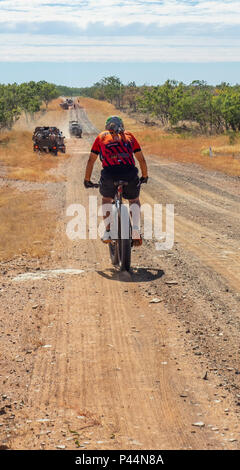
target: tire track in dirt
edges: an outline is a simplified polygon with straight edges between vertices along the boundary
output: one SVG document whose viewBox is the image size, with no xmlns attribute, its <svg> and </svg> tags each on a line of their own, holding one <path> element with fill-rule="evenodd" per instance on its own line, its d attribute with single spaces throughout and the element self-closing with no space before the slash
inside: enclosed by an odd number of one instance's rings
<svg viewBox="0 0 240 470">
<path fill-rule="evenodd" d="M 147 290 L 149 285 L 144 268 L 142 275 L 124 276 L 111 267 L 107 248 L 98 240 L 83 240 L 69 241 L 66 236 L 66 208 L 74 202 L 88 206 L 88 196 L 97 192 L 84 190 L 82 182 L 90 145 L 88 139 L 71 139 L 67 142 L 68 152 L 74 154 L 65 166 L 67 180 L 64 206 L 54 239 L 54 249 L 50 263 L 52 267 L 84 269 L 84 273 L 78 276 L 38 281 L 45 299 L 45 310 L 43 314 L 41 334 L 42 344 L 36 352 L 31 380 L 28 385 L 26 407 L 16 415 L 22 424 L 22 431 L 11 439 L 11 448 L 38 448 L 55 449 L 59 444 L 67 448 L 112 449 L 184 449 L 233 448 L 233 444 L 229 443 L 212 431 L 213 424 L 223 426 L 225 422 L 222 416 L 222 409 L 217 411 L 209 405 L 214 401 L 214 382 L 209 383 L 199 380 L 202 370 L 197 361 L 186 353 L 179 331 L 180 324 L 163 305 L 151 306 L 140 289 L 141 283 Z M 81 110 L 82 127 L 93 137 L 95 131 Z M 139 252 L 133 255 L 133 264 L 141 261 Z M 204 428 L 193 427 L 193 423 L 204 420 Z M 143 200 L 152 201 L 146 190 Z M 159 268 L 159 261 L 155 265 L 152 259 L 151 266 Z M 184 231 L 180 242 L 186 238 Z M 31 421 L 30 427 L 26 424 L 26 420 Z"/>
<path fill-rule="evenodd" d="M 235 200 L 230 202 L 228 210 L 223 207 L 226 201 L 222 195 L 222 207 L 215 206 L 215 193 L 207 193 L 207 201 L 192 195 L 193 189 L 191 184 L 189 188 L 182 187 L 181 178 L 179 183 L 170 183 L 166 178 L 166 167 L 163 175 L 161 173 L 163 169 L 154 167 L 153 184 L 149 191 L 143 191 L 144 202 L 148 202 L 152 204 L 161 202 L 164 203 L 175 203 L 175 240 L 180 243 L 186 250 L 191 251 L 201 259 L 203 264 L 210 266 L 212 269 L 225 278 L 228 283 L 238 292 L 239 291 L 240 267 L 239 234 L 240 229 L 239 214 Z M 211 213 L 215 215 L 214 226 L 212 223 Z M 231 229 L 230 234 L 227 226 L 228 222 Z M 201 197 L 205 198 L 205 194 L 201 192 Z M 237 196 L 239 206 L 240 198 Z"/>
</svg>

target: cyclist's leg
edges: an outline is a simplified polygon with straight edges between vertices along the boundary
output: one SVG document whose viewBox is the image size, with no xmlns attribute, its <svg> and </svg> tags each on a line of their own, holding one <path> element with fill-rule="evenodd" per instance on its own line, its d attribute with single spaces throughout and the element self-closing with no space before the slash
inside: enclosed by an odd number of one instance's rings
<svg viewBox="0 0 240 470">
<path fill-rule="evenodd" d="M 102 204 L 103 214 L 103 218 L 105 222 L 105 228 L 108 232 L 110 229 L 110 218 L 111 212 L 108 210 L 105 209 L 108 208 L 110 209 L 112 204 L 113 198 L 106 197 L 102 197 Z M 109 207 L 107 206 L 105 205 L 109 205 Z"/>
<path fill-rule="evenodd" d="M 136 241 L 133 245 L 138 245 L 142 244 L 142 240 L 140 230 L 140 203 L 139 194 L 140 192 L 139 179 L 138 175 L 135 174 L 133 178 L 129 182 L 128 180 L 128 185 L 124 189 L 123 196 L 129 201 L 130 209 L 130 213 L 132 221 L 132 239 Z"/>
<path fill-rule="evenodd" d="M 102 238 L 102 241 L 107 242 L 109 242 L 111 238 L 110 237 L 110 219 L 112 207 L 112 202 L 114 197 L 115 191 L 114 183 L 113 180 L 110 175 L 106 174 L 107 173 L 103 170 L 102 169 L 100 183 L 100 187 L 99 189 L 102 196 L 102 203 L 103 217 L 105 225 L 105 232 Z"/>
<path fill-rule="evenodd" d="M 141 240 L 140 223 L 140 201 L 139 197 L 134 199 L 129 200 L 130 209 L 130 213 L 132 221 L 132 239 L 135 240 L 136 240 L 136 242 Z M 138 243 L 136 243 L 136 245 L 141 244 L 140 242 Z"/>
</svg>

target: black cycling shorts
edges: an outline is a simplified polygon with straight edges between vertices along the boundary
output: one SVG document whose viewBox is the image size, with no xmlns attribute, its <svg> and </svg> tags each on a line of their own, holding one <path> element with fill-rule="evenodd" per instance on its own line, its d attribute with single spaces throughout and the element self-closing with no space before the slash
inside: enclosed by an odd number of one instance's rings
<svg viewBox="0 0 240 470">
<path fill-rule="evenodd" d="M 129 182 L 127 186 L 123 186 L 123 198 L 130 200 L 138 198 L 140 190 L 140 183 L 138 175 L 138 171 L 136 167 L 132 169 L 128 169 L 130 170 L 126 172 L 111 172 L 105 169 L 101 170 L 100 187 L 100 194 L 104 197 L 113 199 L 115 195 L 118 187 L 114 185 L 114 182 L 121 180 Z"/>
</svg>

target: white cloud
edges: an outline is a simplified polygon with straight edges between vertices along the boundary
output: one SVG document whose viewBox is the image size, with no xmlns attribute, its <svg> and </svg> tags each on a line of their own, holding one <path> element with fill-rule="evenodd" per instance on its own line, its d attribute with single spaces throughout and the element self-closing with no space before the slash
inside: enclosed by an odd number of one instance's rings
<svg viewBox="0 0 240 470">
<path fill-rule="evenodd" d="M 0 11 L 1 13 L 0 22 L 39 21 L 43 22 L 55 20 L 58 21 L 68 21 L 76 23 L 81 26 L 85 26 L 90 22 L 100 21 L 107 25 L 117 21 L 121 24 L 130 24 L 133 22 L 141 22 L 145 24 L 156 22 L 160 25 L 169 25 L 183 22 L 186 23 L 218 23 L 224 25 L 240 24 L 240 4 L 239 0 L 235 0 L 201 1 L 195 2 L 179 0 L 165 0 L 161 1 L 145 0 L 124 1 L 114 0 L 75 0 L 70 1 L 64 0 L 3 0 L 0 4 Z"/>
<path fill-rule="evenodd" d="M 220 61 L 239 61 L 239 33 L 237 29 L 240 25 L 240 0 L 204 0 L 200 1 L 166 0 L 59 0 L 1 0 L 0 5 L 0 52 L 0 61 L 58 61 L 64 59 L 64 61 L 135 61 L 169 61 L 205 62 Z"/>
<path fill-rule="evenodd" d="M 139 62 L 139 58 L 142 62 L 177 62 L 181 61 L 188 62 L 224 62 L 238 61 L 240 56 L 240 40 L 234 41 L 229 45 L 220 44 L 218 40 L 214 40 L 208 36 L 204 38 L 197 38 L 191 43 L 189 43 L 189 37 L 184 37 L 178 38 L 178 45 L 175 38 L 159 38 L 157 41 L 153 38 L 125 37 L 116 37 L 111 39 L 111 44 L 109 44 L 109 37 L 95 37 L 91 38 L 82 36 L 80 39 L 69 37 L 65 37 L 60 41 L 59 36 L 54 36 L 49 37 L 48 45 L 45 42 L 45 36 L 37 35 L 33 36 L 25 35 L 18 36 L 6 37 L 3 34 L 3 39 L 6 45 L 0 52 L 0 61 L 8 61 L 12 62 L 19 61 L 39 61 L 52 62 L 56 61 L 73 62 L 96 62 L 100 61 L 111 62 Z"/>
</svg>

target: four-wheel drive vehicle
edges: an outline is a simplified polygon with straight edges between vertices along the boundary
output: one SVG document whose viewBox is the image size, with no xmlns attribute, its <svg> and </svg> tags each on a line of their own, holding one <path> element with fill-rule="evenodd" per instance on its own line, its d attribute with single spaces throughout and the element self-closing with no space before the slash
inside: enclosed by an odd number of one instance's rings
<svg viewBox="0 0 240 470">
<path fill-rule="evenodd" d="M 66 101 L 61 103 L 60 102 L 60 106 L 64 109 L 68 109 L 69 107 L 68 103 Z"/>
<path fill-rule="evenodd" d="M 57 156 L 58 151 L 65 153 L 66 150 L 64 142 L 64 137 L 58 128 L 45 126 L 43 127 L 36 127 L 32 138 L 33 142 L 33 149 L 34 151 L 50 153 L 50 152 Z"/>
<path fill-rule="evenodd" d="M 60 102 L 60 106 L 64 109 L 68 109 L 74 107 L 74 103 L 73 99 L 69 98 L 66 98 L 65 101 L 64 100 L 61 104 Z"/>
<path fill-rule="evenodd" d="M 64 135 L 63 137 L 61 133 L 60 133 L 57 138 L 58 146 L 59 151 L 63 153 L 67 152 L 66 151 L 66 147 L 64 141 Z"/>
<path fill-rule="evenodd" d="M 65 138 L 60 130 L 56 127 L 52 127 L 50 128 L 49 128 L 54 135 L 56 136 L 58 149 L 60 151 L 63 153 L 65 153 L 66 149 L 64 141 Z"/>
<path fill-rule="evenodd" d="M 70 135 L 81 138 L 82 136 L 82 129 L 80 125 L 77 120 L 73 120 L 69 122 L 69 129 Z"/>
<path fill-rule="evenodd" d="M 73 104 L 74 104 L 72 99 L 71 98 L 67 98 L 66 101 L 69 107 L 73 106 Z"/>
</svg>

